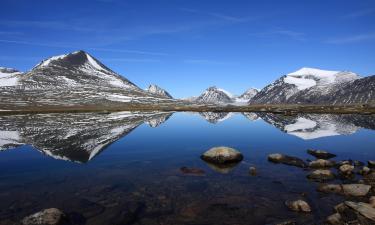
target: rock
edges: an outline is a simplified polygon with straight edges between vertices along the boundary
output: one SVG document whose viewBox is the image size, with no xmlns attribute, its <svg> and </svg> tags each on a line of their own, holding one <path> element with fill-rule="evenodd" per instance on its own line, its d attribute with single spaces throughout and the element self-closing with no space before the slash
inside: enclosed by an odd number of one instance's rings
<svg viewBox="0 0 375 225">
<path fill-rule="evenodd" d="M 326 193 L 332 193 L 358 197 L 367 195 L 371 187 L 370 185 L 360 184 L 321 184 L 317 189 L 318 191 Z"/>
<path fill-rule="evenodd" d="M 54 208 L 48 208 L 50 209 L 45 209 L 41 211 L 26 217 L 21 221 L 22 224 L 27 225 L 54 225 L 67 224 L 67 219 L 65 215 L 61 210 Z"/>
<path fill-rule="evenodd" d="M 290 210 L 298 212 L 311 212 L 311 208 L 308 203 L 302 200 L 297 200 L 295 201 L 286 201 L 285 204 Z"/>
<path fill-rule="evenodd" d="M 373 222 L 375 222 L 375 208 L 374 208 L 369 204 L 361 202 L 356 203 L 356 202 L 349 201 L 345 201 L 345 205 L 357 212 L 366 218 Z"/>
<path fill-rule="evenodd" d="M 360 184 L 343 184 L 342 187 L 344 196 L 345 195 L 355 196 L 358 197 L 367 195 L 371 187 L 370 185 Z"/>
<path fill-rule="evenodd" d="M 318 159 L 314 161 L 312 161 L 309 163 L 309 167 L 314 168 L 322 168 L 331 167 L 335 166 L 335 162 L 330 160 L 322 159 Z"/>
<path fill-rule="evenodd" d="M 340 173 L 344 175 L 349 175 L 353 173 L 354 167 L 354 166 L 347 164 L 343 164 L 345 165 L 341 165 L 339 168 Z"/>
<path fill-rule="evenodd" d="M 350 160 L 343 160 L 337 163 L 338 168 L 339 167 L 343 165 L 351 165 L 354 163 Z"/>
<path fill-rule="evenodd" d="M 256 168 L 254 167 L 250 167 L 249 170 L 250 175 L 255 176 L 256 176 L 257 172 Z"/>
<path fill-rule="evenodd" d="M 363 167 L 362 168 L 362 169 L 357 172 L 361 175 L 366 175 L 370 173 L 371 171 L 371 169 L 369 167 L 365 166 Z"/>
<path fill-rule="evenodd" d="M 371 168 L 375 168 L 375 160 L 369 160 L 368 163 L 368 167 Z"/>
<path fill-rule="evenodd" d="M 319 169 L 312 172 L 308 175 L 307 176 L 308 179 L 312 179 L 313 180 L 322 182 L 323 181 L 331 180 L 335 178 L 335 175 L 331 172 L 333 171 L 323 169 Z"/>
<path fill-rule="evenodd" d="M 374 208 L 375 208 L 375 196 L 371 196 L 369 200 L 369 204 Z"/>
<path fill-rule="evenodd" d="M 205 171 L 199 168 L 194 168 L 182 167 L 181 166 L 180 171 L 184 174 L 190 175 L 201 176 L 205 175 Z"/>
<path fill-rule="evenodd" d="M 274 224 L 277 225 L 297 225 L 297 223 L 296 222 L 292 220 L 287 220 L 289 221 L 285 221 L 280 223 Z"/>
<path fill-rule="evenodd" d="M 327 220 L 326 220 L 328 224 L 335 225 L 343 225 L 342 219 L 340 214 L 338 213 L 336 213 L 332 215 L 327 218 Z"/>
<path fill-rule="evenodd" d="M 275 163 L 280 163 L 288 165 L 290 165 L 303 168 L 307 167 L 307 165 L 303 160 L 296 157 L 285 155 L 279 153 L 276 153 L 268 155 L 268 160 Z"/>
<path fill-rule="evenodd" d="M 342 186 L 339 184 L 322 184 L 318 186 L 317 190 L 321 192 L 328 193 L 334 193 L 339 194 L 343 193 Z"/>
<path fill-rule="evenodd" d="M 309 154 L 319 159 L 328 159 L 336 157 L 336 155 L 328 152 L 327 151 L 319 150 L 308 149 L 307 152 Z"/>
<path fill-rule="evenodd" d="M 204 160 L 213 163 L 221 164 L 228 163 L 240 162 L 243 158 L 243 155 L 238 151 L 232 148 L 226 147 L 214 147 L 204 153 L 201 157 Z"/>
</svg>

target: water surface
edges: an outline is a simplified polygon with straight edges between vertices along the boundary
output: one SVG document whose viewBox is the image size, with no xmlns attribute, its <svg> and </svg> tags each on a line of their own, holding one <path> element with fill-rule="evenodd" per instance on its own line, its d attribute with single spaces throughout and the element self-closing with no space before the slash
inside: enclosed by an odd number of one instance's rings
<svg viewBox="0 0 375 225">
<path fill-rule="evenodd" d="M 80 224 L 273 224 L 291 219 L 304 224 L 322 223 L 327 216 L 333 214 L 333 206 L 345 199 L 341 196 L 322 194 L 315 191 L 318 184 L 306 179 L 307 171 L 299 168 L 267 162 L 267 155 L 276 152 L 296 156 L 306 160 L 314 158 L 306 153 L 307 149 L 323 149 L 339 155 L 335 160 L 352 159 L 364 161 L 375 158 L 375 117 L 360 115 L 333 115 L 303 114 L 292 116 L 262 113 L 152 113 L 117 112 L 113 113 L 40 114 L 0 116 L 0 224 L 9 224 L 44 208 L 56 207 L 66 212 L 74 223 Z M 235 148 L 243 153 L 244 161 L 229 168 L 220 168 L 206 163 L 199 158 L 202 153 L 214 146 L 227 146 Z M 289 211 L 283 202 L 296 199 L 305 199 L 312 207 L 313 213 L 303 214 Z M 185 174 L 181 167 L 196 168 L 205 172 L 197 174 Z M 250 176 L 249 166 L 257 167 L 257 176 Z"/>
</svg>

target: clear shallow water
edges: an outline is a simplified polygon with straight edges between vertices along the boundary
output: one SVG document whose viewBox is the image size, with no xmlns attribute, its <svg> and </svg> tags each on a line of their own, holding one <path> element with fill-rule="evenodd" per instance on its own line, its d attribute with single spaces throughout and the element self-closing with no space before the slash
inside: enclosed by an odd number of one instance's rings
<svg viewBox="0 0 375 225">
<path fill-rule="evenodd" d="M 321 223 L 327 216 L 333 214 L 333 206 L 346 198 L 339 196 L 316 193 L 317 184 L 306 179 L 307 172 L 299 168 L 267 162 L 267 154 L 278 152 L 306 159 L 314 159 L 305 152 L 309 148 L 326 150 L 339 155 L 335 160 L 352 159 L 364 161 L 375 158 L 375 118 L 371 116 L 339 115 L 308 115 L 284 116 L 272 114 L 241 114 L 209 113 L 199 114 L 187 113 L 163 114 L 122 112 L 107 114 L 89 113 L 0 116 L 0 169 L 0 224 L 9 224 L 44 208 L 56 207 L 66 212 L 76 224 L 272 224 L 292 219 L 305 224 Z M 200 155 L 209 148 L 222 145 L 236 148 L 244 154 L 244 160 L 233 168 L 225 170 L 214 168 L 200 159 Z M 312 206 L 313 214 L 303 214 L 288 211 L 284 204 L 285 200 L 304 199 Z M 180 169 L 184 167 L 204 169 L 204 175 L 184 174 Z M 257 176 L 251 176 L 248 171 L 250 166 L 255 166 L 258 172 Z"/>
</svg>

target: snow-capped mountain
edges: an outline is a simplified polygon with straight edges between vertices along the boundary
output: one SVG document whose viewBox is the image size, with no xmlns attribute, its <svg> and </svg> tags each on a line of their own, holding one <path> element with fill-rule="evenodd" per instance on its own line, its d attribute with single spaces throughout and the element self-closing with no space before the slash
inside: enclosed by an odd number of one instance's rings
<svg viewBox="0 0 375 225">
<path fill-rule="evenodd" d="M 153 84 L 149 86 L 147 90 L 148 92 L 158 95 L 168 98 L 173 98 L 167 91 L 160 87 L 156 85 Z"/>
<path fill-rule="evenodd" d="M 332 93 L 337 93 L 337 91 L 342 90 L 347 85 L 361 79 L 361 77 L 353 72 L 339 71 L 330 71 L 311 68 L 303 68 L 295 72 L 283 76 L 271 84 L 262 89 L 259 93 L 254 96 L 250 103 L 257 104 L 276 104 L 289 103 L 293 104 L 300 103 L 310 104 L 329 103 L 333 103 L 329 99 L 340 96 L 332 96 Z M 339 104 L 343 102 L 335 102 Z"/>
<path fill-rule="evenodd" d="M 4 115 L 0 117 L 0 150 L 4 150 L 14 148 L 25 144 L 30 145 L 42 153 L 56 159 L 67 160 L 75 162 L 86 162 L 92 159 L 112 143 L 127 135 L 142 123 L 157 120 L 157 123 L 153 123 L 154 128 L 167 120 L 171 114 L 167 113 L 147 112 L 138 113 L 126 112 L 115 112 L 110 114 L 94 113 L 64 113 L 42 114 Z"/>
<path fill-rule="evenodd" d="M 172 115 L 172 113 L 165 113 L 161 114 L 156 114 L 156 115 L 151 117 L 144 122 L 149 125 L 149 126 L 154 128 L 157 127 L 162 124 L 169 119 Z"/>
<path fill-rule="evenodd" d="M 38 64 L 31 70 L 23 74 L 15 71 L 11 71 L 1 76 L 7 79 L 14 78 L 11 83 L 13 85 L 0 85 L 0 109 L 20 109 L 34 107 L 83 107 L 91 106 L 94 107 L 116 107 L 127 104 L 137 105 L 148 104 L 178 104 L 179 102 L 168 97 L 143 90 L 125 78 L 114 72 L 100 62 L 89 54 L 83 51 L 77 51 L 72 53 L 53 57 L 44 60 Z"/>
<path fill-rule="evenodd" d="M 277 114 L 267 113 L 257 113 L 258 116 L 266 122 L 272 124 L 277 128 L 288 134 L 293 135 L 306 140 L 319 138 L 324 137 L 340 135 L 346 135 L 354 133 L 363 128 L 371 129 L 375 129 L 375 121 L 373 116 L 357 115 L 338 115 L 328 114 L 324 115 L 320 114 L 302 114 L 294 116 L 285 116 Z"/>
<path fill-rule="evenodd" d="M 259 91 L 260 90 L 253 88 L 249 88 L 251 89 L 246 90 L 243 94 L 239 96 L 234 98 L 234 101 L 237 102 L 244 102 L 246 103 L 250 101 Z"/>
<path fill-rule="evenodd" d="M 206 120 L 211 123 L 215 124 L 221 122 L 222 122 L 228 119 L 234 115 L 233 113 L 223 112 L 200 112 L 199 115 L 200 115 Z"/>
<path fill-rule="evenodd" d="M 210 87 L 203 92 L 199 97 L 197 97 L 195 101 L 197 102 L 204 103 L 213 103 L 218 104 L 225 103 L 229 103 L 233 102 L 233 95 L 226 91 L 217 87 L 213 86 L 214 87 Z"/>
<path fill-rule="evenodd" d="M 95 86 L 116 88 L 139 89 L 133 83 L 114 72 L 108 68 L 92 56 L 83 51 L 77 51 L 72 53 L 63 55 L 55 56 L 42 61 L 38 64 L 30 71 L 26 73 L 24 77 L 20 81 L 20 83 L 28 88 L 46 88 L 50 87 L 59 88 L 83 86 Z"/>
<path fill-rule="evenodd" d="M 0 87 L 3 87 L 14 86 L 18 84 L 18 81 L 21 77 L 21 72 L 15 69 L 11 68 L 0 67 Z"/>
</svg>

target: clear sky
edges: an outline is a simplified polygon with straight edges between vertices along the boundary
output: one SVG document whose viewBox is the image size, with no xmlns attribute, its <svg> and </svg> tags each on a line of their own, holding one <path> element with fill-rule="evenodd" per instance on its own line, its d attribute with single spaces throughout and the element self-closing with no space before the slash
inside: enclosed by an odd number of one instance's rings
<svg viewBox="0 0 375 225">
<path fill-rule="evenodd" d="M 11 67 L 24 71 L 29 70 L 42 59 L 82 49 L 88 52 L 110 68 L 124 76 L 142 88 L 146 88 L 150 83 L 154 83 L 166 89 L 175 97 L 184 97 L 198 95 L 209 86 L 215 85 L 236 94 L 240 94 L 250 87 L 262 88 L 282 75 L 296 70 L 302 67 L 314 67 L 331 70 L 349 70 L 364 76 L 375 74 L 375 0 L 308 0 L 304 1 L 292 0 L 264 0 L 260 1 L 214 0 L 99 0 L 84 1 L 18 0 L 0 0 L 0 66 Z"/>
</svg>

